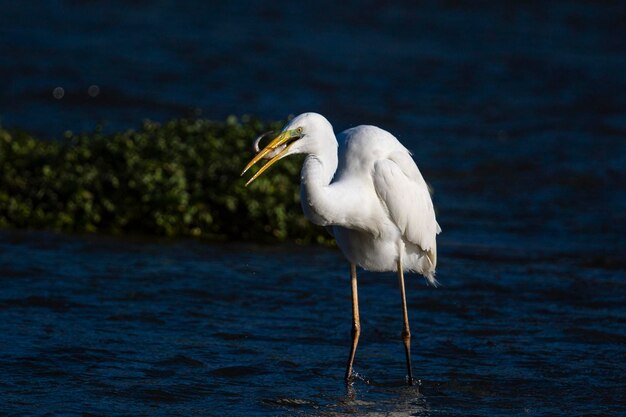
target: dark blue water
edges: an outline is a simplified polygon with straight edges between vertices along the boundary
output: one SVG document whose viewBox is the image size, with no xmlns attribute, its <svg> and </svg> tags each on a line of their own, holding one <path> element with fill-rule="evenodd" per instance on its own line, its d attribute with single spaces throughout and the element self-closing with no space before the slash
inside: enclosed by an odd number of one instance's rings
<svg viewBox="0 0 626 417">
<path fill-rule="evenodd" d="M 211 119 L 246 113 L 274 119 L 311 110 L 325 114 L 338 130 L 364 122 L 386 127 L 411 148 L 424 175 L 432 185 L 441 226 L 439 279 L 443 287 L 434 289 L 412 276 L 407 291 L 414 338 L 414 372 L 423 384 L 418 388 L 405 388 L 399 295 L 393 274 L 361 273 L 362 335 L 355 368 L 363 378 L 347 390 L 341 380 L 350 338 L 350 294 L 346 265 L 339 253 L 330 249 L 207 244 L 198 242 L 51 235 L 39 232 L 1 232 L 0 241 L 0 414 L 17 415 L 479 415 L 626 415 L 626 75 L 626 6 L 621 2 L 428 2 L 417 5 L 374 2 L 229 2 L 45 1 L 27 7 L 24 2 L 2 2 L 0 17 L 0 118 L 3 126 L 19 127 L 53 139 L 66 130 L 89 131 L 101 123 L 108 132 L 138 126 L 141 120 L 200 114 Z"/>
<path fill-rule="evenodd" d="M 538 255 L 534 250 L 503 246 L 489 248 L 465 245 L 448 238 L 441 246 L 440 288 L 427 287 L 423 280 L 412 276 L 406 285 L 414 338 L 414 368 L 422 386 L 404 387 L 405 363 L 402 343 L 400 298 L 394 274 L 360 273 L 360 296 L 363 331 L 355 369 L 362 377 L 347 391 L 342 380 L 350 340 L 351 306 L 347 264 L 335 250 L 317 248 L 261 247 L 249 245 L 211 245 L 186 241 L 153 241 L 4 232 L 0 237 L 2 288 L 0 303 L 0 331 L 4 341 L 0 347 L 2 411 L 14 415 L 176 415 L 396 415 L 400 416 L 497 415 L 616 415 L 626 412 L 625 384 L 626 306 L 622 264 L 614 268 L 587 266 L 572 253 L 549 249 Z"/>
</svg>

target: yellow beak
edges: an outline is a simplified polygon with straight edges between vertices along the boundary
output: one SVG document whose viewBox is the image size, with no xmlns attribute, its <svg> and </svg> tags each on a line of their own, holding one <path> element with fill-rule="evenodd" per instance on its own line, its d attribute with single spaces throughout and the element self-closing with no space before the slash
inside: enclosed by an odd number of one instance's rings
<svg viewBox="0 0 626 417">
<path fill-rule="evenodd" d="M 264 165 L 246 182 L 245 186 L 247 186 L 251 183 L 277 161 L 283 158 L 289 148 L 291 143 L 287 144 L 289 140 L 296 136 L 292 131 L 285 131 L 275 138 L 250 161 L 246 166 L 241 175 L 245 174 L 248 170 L 267 155 L 281 146 L 285 145 L 283 149 L 278 154 L 273 157 Z"/>
</svg>

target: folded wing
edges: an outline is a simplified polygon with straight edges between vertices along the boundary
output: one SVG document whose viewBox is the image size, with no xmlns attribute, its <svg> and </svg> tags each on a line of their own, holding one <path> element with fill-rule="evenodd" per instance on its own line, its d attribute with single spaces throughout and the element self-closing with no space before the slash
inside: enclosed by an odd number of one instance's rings
<svg viewBox="0 0 626 417">
<path fill-rule="evenodd" d="M 374 164 L 373 180 L 376 192 L 382 202 L 385 206 L 392 220 L 400 230 L 404 239 L 418 246 L 426 255 L 434 270 L 437 262 L 436 236 L 441 230 L 436 220 L 433 205 L 428 187 L 415 163 L 407 151 L 397 151 L 392 153 L 385 159 L 381 159 Z"/>
</svg>

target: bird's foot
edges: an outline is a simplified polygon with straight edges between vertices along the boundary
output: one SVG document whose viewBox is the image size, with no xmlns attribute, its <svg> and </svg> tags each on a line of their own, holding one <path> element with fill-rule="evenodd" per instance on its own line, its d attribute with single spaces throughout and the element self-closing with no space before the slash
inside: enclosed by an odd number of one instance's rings
<svg viewBox="0 0 626 417">
<path fill-rule="evenodd" d="M 349 377 L 345 377 L 344 380 L 346 384 L 347 385 L 351 386 L 353 385 L 355 381 L 359 380 L 365 383 L 365 384 L 369 384 L 370 382 L 368 379 L 354 371 L 352 371 Z"/>
<path fill-rule="evenodd" d="M 353 385 L 354 382 L 357 377 L 358 374 L 357 374 L 352 370 L 351 369 L 349 374 L 347 373 L 344 378 L 344 381 L 346 385 Z"/>
<path fill-rule="evenodd" d="M 421 385 L 421 380 L 416 379 L 411 376 L 407 375 L 406 377 L 406 381 L 409 386 L 415 386 L 419 388 Z"/>
</svg>

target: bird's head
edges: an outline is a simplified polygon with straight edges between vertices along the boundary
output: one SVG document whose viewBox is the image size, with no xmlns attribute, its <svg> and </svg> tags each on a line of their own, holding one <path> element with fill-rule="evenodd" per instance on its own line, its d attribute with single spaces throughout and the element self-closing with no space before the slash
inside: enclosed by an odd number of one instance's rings
<svg viewBox="0 0 626 417">
<path fill-rule="evenodd" d="M 264 165 L 246 182 L 246 186 L 250 184 L 271 166 L 281 159 L 289 155 L 315 152 L 316 148 L 319 144 L 318 136 L 322 133 L 326 133 L 328 128 L 332 132 L 332 127 L 326 118 L 316 113 L 304 113 L 291 120 L 283 129 L 280 134 L 273 139 L 266 147 L 261 150 L 258 149 L 258 142 L 271 132 L 269 132 L 258 137 L 255 143 L 255 147 L 258 153 L 246 166 L 241 175 L 242 175 L 258 162 L 263 159 L 269 159 L 269 161 Z"/>
</svg>

